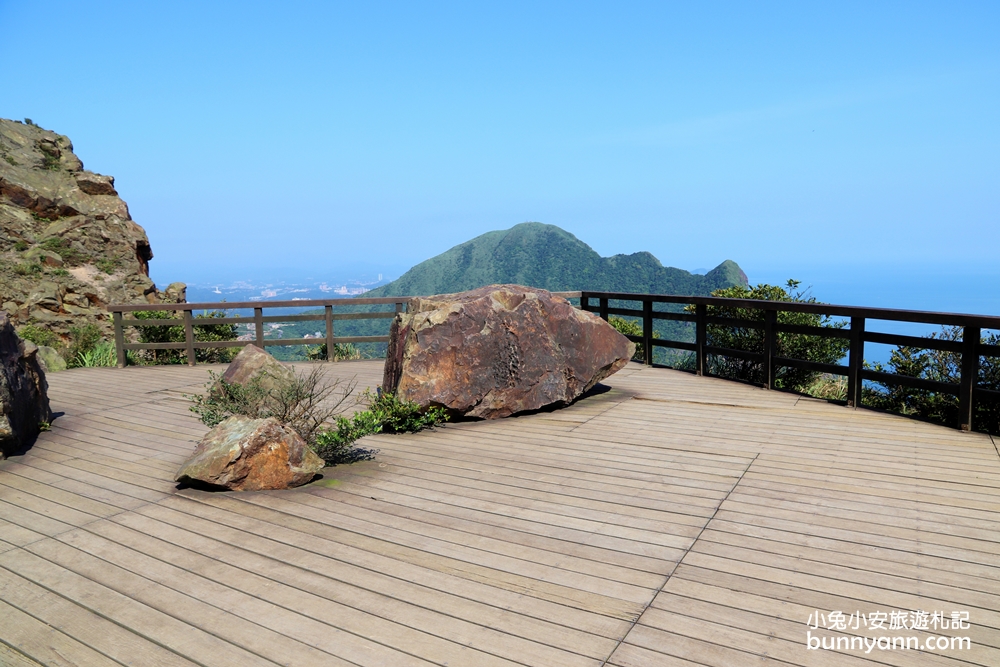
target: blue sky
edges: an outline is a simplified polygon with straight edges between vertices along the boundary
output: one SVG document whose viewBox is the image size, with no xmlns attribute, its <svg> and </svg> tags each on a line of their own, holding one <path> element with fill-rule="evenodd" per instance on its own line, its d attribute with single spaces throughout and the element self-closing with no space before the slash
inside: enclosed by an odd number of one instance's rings
<svg viewBox="0 0 1000 667">
<path fill-rule="evenodd" d="M 691 269 L 735 259 L 755 281 L 801 277 L 822 300 L 998 313 L 1000 226 L 1000 4 L 995 2 L 655 3 L 60 2 L 0 0 L 0 60 L 5 63 L 0 117 L 25 118 L 69 136 L 88 168 L 115 176 L 119 191 L 150 236 L 155 256 L 150 268 L 157 283 L 301 275 L 337 279 L 381 272 L 392 275 L 475 235 L 530 220 L 560 225 L 605 255 L 650 250 L 666 264 Z M 937 300 L 920 300 L 919 293 L 943 285 Z"/>
</svg>

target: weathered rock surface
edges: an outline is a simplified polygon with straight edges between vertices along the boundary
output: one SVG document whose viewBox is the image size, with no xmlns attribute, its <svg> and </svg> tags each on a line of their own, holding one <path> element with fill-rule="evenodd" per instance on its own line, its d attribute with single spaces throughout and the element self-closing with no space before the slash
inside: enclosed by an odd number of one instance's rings
<svg viewBox="0 0 1000 667">
<path fill-rule="evenodd" d="M 95 323 L 111 336 L 110 317 L 103 307 L 109 303 L 156 303 L 162 300 L 149 276 L 148 263 L 153 255 L 144 229 L 132 220 L 127 206 L 114 188 L 114 178 L 84 170 L 68 138 L 34 125 L 0 118 L 0 308 L 6 311 L 15 325 L 35 324 L 52 331 L 66 342 L 70 328 Z M 183 291 L 176 286 L 168 302 L 175 303 Z"/>
<path fill-rule="evenodd" d="M 0 312 L 0 460 L 29 444 L 39 432 L 41 423 L 51 421 L 51 414 L 47 393 L 47 384 L 44 373 L 37 359 L 37 347 L 29 341 L 22 341 L 16 334 L 5 313 Z"/>
<path fill-rule="evenodd" d="M 271 389 L 275 380 L 279 381 L 290 380 L 294 378 L 294 371 L 280 363 L 263 349 L 252 344 L 247 344 L 229 365 L 221 378 L 226 382 L 233 384 L 245 384 L 258 375 L 263 375 L 260 385 Z"/>
<path fill-rule="evenodd" d="M 276 419 L 254 419 L 237 415 L 224 420 L 202 438 L 191 457 L 182 465 L 174 480 L 181 483 L 199 482 L 231 490 L 261 490 L 290 488 L 309 482 L 324 466 L 323 460 L 316 455 L 293 429 L 283 426 Z"/>
<path fill-rule="evenodd" d="M 461 415 L 489 419 L 570 402 L 627 364 L 635 345 L 596 315 L 574 308 L 569 302 L 546 291 L 515 285 L 494 285 L 467 292 L 410 300 L 407 312 L 397 315 L 392 324 L 383 381 L 383 390 L 395 392 L 398 397 L 425 407 L 441 406 Z"/>
</svg>

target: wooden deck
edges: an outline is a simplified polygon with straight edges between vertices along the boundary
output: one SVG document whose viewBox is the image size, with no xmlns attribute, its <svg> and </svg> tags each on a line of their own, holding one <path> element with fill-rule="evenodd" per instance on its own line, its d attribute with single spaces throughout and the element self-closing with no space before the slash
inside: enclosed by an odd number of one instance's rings
<svg viewBox="0 0 1000 667">
<path fill-rule="evenodd" d="M 563 410 L 492 422 L 454 424 L 421 434 L 371 437 L 365 444 L 382 449 L 376 461 L 326 470 L 324 478 L 298 490 L 233 494 L 177 489 L 171 477 L 206 430 L 188 410 L 184 394 L 200 390 L 211 367 L 81 369 L 50 375 L 52 407 L 60 415 L 27 453 L 0 463 L 0 665 L 271 666 L 275 665 L 628 667 L 710 665 L 1000 665 L 1000 458 L 992 438 L 709 378 L 633 365 L 608 380 L 611 389 Z M 817 637 L 968 635 L 967 650 L 808 650 L 805 642 L 811 613 L 969 612 L 969 630 L 810 630 Z M 380 381 L 380 362 L 346 362 L 329 367 L 369 385 Z"/>
</svg>

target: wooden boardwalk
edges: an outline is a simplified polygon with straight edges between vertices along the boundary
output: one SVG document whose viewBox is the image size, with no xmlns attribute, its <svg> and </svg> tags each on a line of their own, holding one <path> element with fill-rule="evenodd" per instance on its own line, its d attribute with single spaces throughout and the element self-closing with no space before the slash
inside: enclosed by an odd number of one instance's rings
<svg viewBox="0 0 1000 667">
<path fill-rule="evenodd" d="M 50 375 L 51 402 L 59 417 L 27 453 L 0 463 L 0 665 L 271 666 L 275 665 L 616 667 L 716 665 L 1000 665 L 1000 457 L 992 438 L 679 372 L 633 365 L 608 380 L 609 389 L 563 410 L 492 422 L 461 423 L 414 435 L 369 437 L 364 444 L 381 448 L 376 461 L 325 470 L 324 478 L 298 490 L 234 494 L 177 489 L 171 478 L 205 429 L 188 410 L 184 394 L 201 390 L 210 367 L 82 369 Z M 829 629 L 834 611 L 869 615 L 896 611 L 968 612 L 969 629 Z M 807 630 L 816 638 L 968 636 L 971 646 L 962 650 L 809 650 Z M 380 362 L 331 364 L 330 372 L 356 376 L 363 387 L 380 381 Z"/>
</svg>

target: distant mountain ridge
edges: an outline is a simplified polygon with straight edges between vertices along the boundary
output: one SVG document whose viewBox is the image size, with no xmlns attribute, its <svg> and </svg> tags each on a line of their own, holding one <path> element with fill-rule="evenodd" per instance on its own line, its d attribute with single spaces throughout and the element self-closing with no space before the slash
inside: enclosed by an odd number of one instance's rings
<svg viewBox="0 0 1000 667">
<path fill-rule="evenodd" d="M 512 283 L 555 291 L 586 290 L 662 294 L 707 295 L 713 290 L 731 286 L 748 284 L 746 275 L 734 261 L 727 260 L 702 276 L 681 269 L 663 266 L 649 251 L 603 258 L 588 245 L 570 233 L 556 226 L 535 222 L 525 222 L 506 230 L 492 231 L 469 240 L 415 266 L 395 281 L 366 293 L 365 297 L 394 296 L 421 296 L 464 291 L 491 284 Z"/>
</svg>

